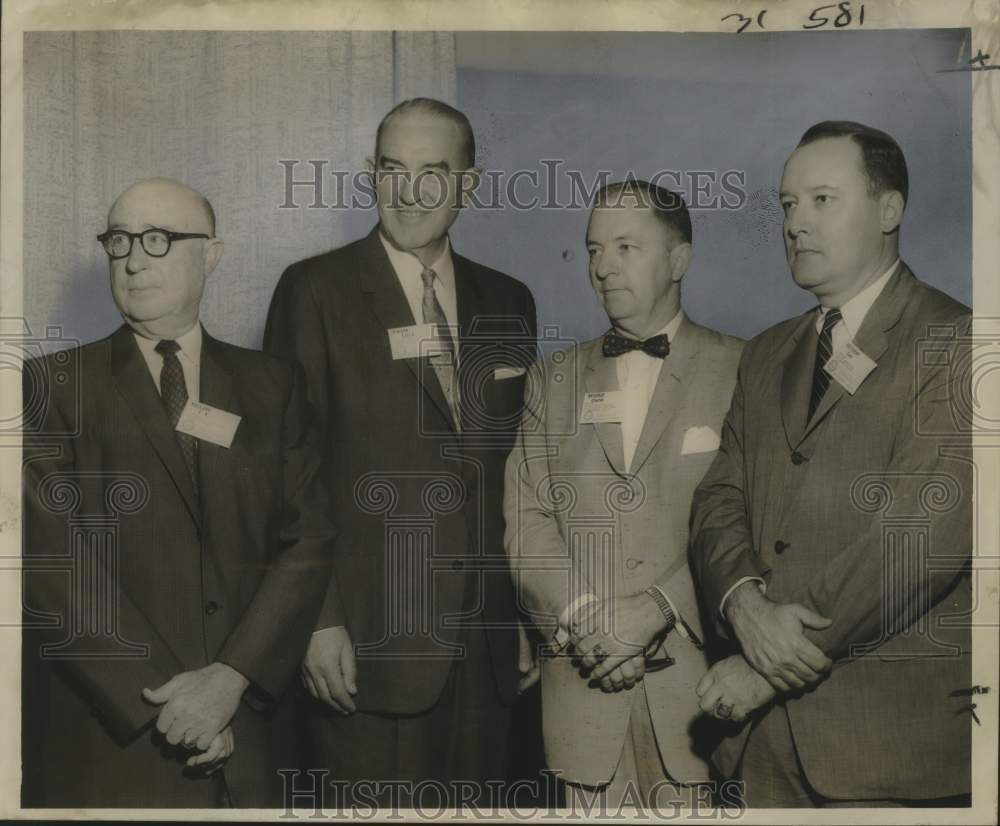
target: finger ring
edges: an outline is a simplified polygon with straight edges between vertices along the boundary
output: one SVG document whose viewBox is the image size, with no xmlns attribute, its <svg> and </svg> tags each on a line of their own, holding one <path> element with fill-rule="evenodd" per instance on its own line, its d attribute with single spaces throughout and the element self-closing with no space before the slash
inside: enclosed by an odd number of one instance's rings
<svg viewBox="0 0 1000 826">
<path fill-rule="evenodd" d="M 604 650 L 602 645 L 599 643 L 594 646 L 591 652 L 594 657 L 598 662 L 602 661 L 608 657 L 608 653 Z"/>
<path fill-rule="evenodd" d="M 716 716 L 721 719 L 727 720 L 731 718 L 734 708 L 732 704 L 725 703 L 721 700 L 719 700 L 715 709 Z"/>
</svg>

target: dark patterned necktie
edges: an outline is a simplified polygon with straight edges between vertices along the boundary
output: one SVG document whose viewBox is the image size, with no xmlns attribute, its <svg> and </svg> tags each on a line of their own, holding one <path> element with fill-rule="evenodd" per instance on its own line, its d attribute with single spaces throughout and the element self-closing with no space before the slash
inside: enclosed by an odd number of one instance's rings
<svg viewBox="0 0 1000 826">
<path fill-rule="evenodd" d="M 623 337 L 613 331 L 609 331 L 604 338 L 602 346 L 602 352 L 605 357 L 616 357 L 635 350 L 639 350 L 651 356 L 662 359 L 669 355 L 670 349 L 669 340 L 667 334 L 660 334 L 644 340 L 640 340 Z"/>
<path fill-rule="evenodd" d="M 831 379 L 824 366 L 833 354 L 832 337 L 833 328 L 843 319 L 840 309 L 830 309 L 825 316 L 819 338 L 816 355 L 807 423 L 811 420 L 815 412 L 818 408 L 829 386 Z"/>
<path fill-rule="evenodd" d="M 420 275 L 424 286 L 422 301 L 423 323 L 435 325 L 436 335 L 445 351 L 440 355 L 431 355 L 430 361 L 441 386 L 456 425 L 459 426 L 459 397 L 455 374 L 456 361 L 454 343 L 450 334 L 446 317 L 436 295 L 434 284 L 436 273 L 433 269 L 425 267 Z"/>
<path fill-rule="evenodd" d="M 162 401 L 166 409 L 171 426 L 175 428 L 188 399 L 188 395 L 182 367 L 177 355 L 180 347 L 175 340 L 160 340 L 154 349 L 163 357 L 163 364 L 160 375 L 160 389 Z M 174 433 L 178 440 L 197 495 L 198 491 L 197 456 L 197 440 L 188 434 L 182 433 L 175 429 Z"/>
</svg>

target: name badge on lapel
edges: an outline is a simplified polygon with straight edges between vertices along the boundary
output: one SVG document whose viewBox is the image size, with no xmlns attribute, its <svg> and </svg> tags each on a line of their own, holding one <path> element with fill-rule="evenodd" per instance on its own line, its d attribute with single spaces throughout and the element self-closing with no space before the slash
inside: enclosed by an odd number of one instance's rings
<svg viewBox="0 0 1000 826">
<path fill-rule="evenodd" d="M 607 423 L 619 423 L 623 420 L 624 402 L 624 391 L 617 391 L 591 392 L 585 393 L 580 417 L 580 424 Z"/>
<path fill-rule="evenodd" d="M 830 358 L 823 367 L 849 394 L 853 395 L 864 380 L 878 364 L 869 358 L 854 342 L 850 341 Z"/>
<path fill-rule="evenodd" d="M 441 354 L 448 351 L 447 345 L 436 336 L 435 325 L 431 324 L 417 324 L 408 326 L 388 329 L 389 342 L 393 360 L 410 359 Z"/>
<path fill-rule="evenodd" d="M 198 402 L 188 400 L 177 422 L 175 430 L 228 449 L 231 445 L 241 419 L 238 415 Z"/>
</svg>

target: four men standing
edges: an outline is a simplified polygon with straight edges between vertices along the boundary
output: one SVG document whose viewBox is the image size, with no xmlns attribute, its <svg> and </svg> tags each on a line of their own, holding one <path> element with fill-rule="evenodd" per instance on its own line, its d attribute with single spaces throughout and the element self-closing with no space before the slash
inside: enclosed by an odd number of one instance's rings
<svg viewBox="0 0 1000 826">
<path fill-rule="evenodd" d="M 832 121 L 810 128 L 786 164 L 781 191 L 787 254 L 795 282 L 818 297 L 820 307 L 744 343 L 695 324 L 682 311 L 680 285 L 693 257 L 691 219 L 681 196 L 634 178 L 598 191 L 586 233 L 591 283 L 613 327 L 605 336 L 536 361 L 535 303 L 524 284 L 455 253 L 448 233 L 478 178 L 472 129 L 464 114 L 439 101 L 414 98 L 389 112 L 379 126 L 371 160 L 380 222 L 366 238 L 287 268 L 267 316 L 263 355 L 214 341 L 197 322 L 203 284 L 223 253 L 211 207 L 201 195 L 172 180 L 143 180 L 121 195 L 100 238 L 111 260 L 112 294 L 127 324 L 113 336 L 67 353 L 79 382 L 54 383 L 55 357 L 25 366 L 26 396 L 49 400 L 25 426 L 26 589 L 24 795 L 26 806 L 280 806 L 279 769 L 296 765 L 288 681 L 300 662 L 315 763 L 354 801 L 357 782 L 375 782 L 378 802 L 406 806 L 412 783 L 438 779 L 449 789 L 504 781 L 511 702 L 531 680 L 521 616 L 538 629 L 546 758 L 574 795 L 602 794 L 609 803 L 708 805 L 697 785 L 710 780 L 709 750 L 723 775 L 741 777 L 751 806 L 812 806 L 964 801 L 969 789 L 969 722 L 953 692 L 968 689 L 972 473 L 969 435 L 953 420 L 969 309 L 916 280 L 898 257 L 898 234 L 907 196 L 906 162 L 891 137 L 859 124 Z M 87 656 L 60 657 L 67 633 L 37 620 L 40 613 L 80 617 L 58 571 L 42 569 L 73 546 L 78 514 L 112 511 L 123 478 L 139 505 L 119 520 L 118 545 L 96 567 L 116 624 Z M 889 512 L 920 520 L 921 537 L 888 537 L 881 519 Z"/>
</svg>

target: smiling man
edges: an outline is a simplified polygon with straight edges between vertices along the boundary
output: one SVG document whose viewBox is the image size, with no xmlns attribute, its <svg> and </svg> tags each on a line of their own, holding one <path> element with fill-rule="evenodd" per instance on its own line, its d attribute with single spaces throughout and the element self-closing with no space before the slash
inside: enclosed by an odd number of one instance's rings
<svg viewBox="0 0 1000 826">
<path fill-rule="evenodd" d="M 739 653 L 716 664 L 697 689 L 705 712 L 739 722 L 716 756 L 727 776 L 739 770 L 750 807 L 793 807 L 967 805 L 970 785 L 970 575 L 973 483 L 970 435 L 961 400 L 968 397 L 970 309 L 915 278 L 899 257 L 899 234 L 908 195 L 908 174 L 901 147 L 886 133 L 854 122 L 825 122 L 808 129 L 785 165 L 780 191 L 787 258 L 796 284 L 814 294 L 819 306 L 760 334 L 747 345 L 719 454 L 695 495 L 692 517 L 692 560 L 707 610 Z"/>
<path fill-rule="evenodd" d="M 692 260 L 692 228 L 688 210 L 680 195 L 642 181 L 629 180 L 598 191 L 586 233 L 591 284 L 613 327 L 605 336 L 547 358 L 538 386 L 531 386 L 519 439 L 508 461 L 505 500 L 507 549 L 522 598 L 537 626 L 561 654 L 542 659 L 543 724 L 547 764 L 569 782 L 569 795 L 604 795 L 609 806 L 709 803 L 694 785 L 709 780 L 707 727 L 694 725 L 700 715 L 694 688 L 709 668 L 697 600 L 686 558 L 691 495 L 715 455 L 721 424 L 733 390 L 742 342 L 693 323 L 681 308 L 681 282 Z M 592 556 L 587 549 L 605 549 L 606 556 Z"/>
<path fill-rule="evenodd" d="M 198 322 L 205 281 L 223 256 L 213 211 L 205 197 L 174 179 L 153 178 L 132 185 L 115 201 L 99 239 L 108 257 L 112 295 L 125 323 L 110 337 L 24 365 L 26 409 L 38 414 L 25 420 L 25 580 L 23 798 L 26 807 L 278 807 L 285 800 L 278 770 L 294 759 L 292 707 L 280 700 L 304 652 L 329 580 L 334 531 L 328 520 L 317 439 L 301 373 L 291 363 L 215 340 Z M 79 528 L 91 525 L 88 552 L 79 553 Z M 38 611 L 54 617 L 57 623 L 38 623 Z"/>
<path fill-rule="evenodd" d="M 303 665 L 303 681 L 314 699 L 309 709 L 319 764 L 347 786 L 347 799 L 409 802 L 409 792 L 423 780 L 444 781 L 447 800 L 467 789 L 488 794 L 485 784 L 504 782 L 508 724 L 520 677 L 517 617 L 509 575 L 503 563 L 502 474 L 521 410 L 525 370 L 535 359 L 535 309 L 530 291 L 517 280 L 456 254 L 448 234 L 477 178 L 474 134 L 465 115 L 441 101 L 420 98 L 398 104 L 379 124 L 369 170 L 375 180 L 379 223 L 366 238 L 287 268 L 275 290 L 266 326 L 265 348 L 297 359 L 306 367 L 310 397 L 319 410 L 333 479 L 332 515 L 340 530 L 337 582 L 331 585 L 331 606 L 342 597 L 346 611 L 324 610 Z"/>
</svg>

